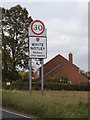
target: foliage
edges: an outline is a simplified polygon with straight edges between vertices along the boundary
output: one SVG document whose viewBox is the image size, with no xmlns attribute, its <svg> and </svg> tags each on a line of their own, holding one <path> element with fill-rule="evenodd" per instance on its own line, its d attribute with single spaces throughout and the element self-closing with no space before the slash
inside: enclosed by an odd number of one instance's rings
<svg viewBox="0 0 90 120">
<path fill-rule="evenodd" d="M 44 83 L 44 89 L 47 90 L 64 90 L 75 91 L 73 90 L 82 91 L 89 91 L 89 88 L 90 86 L 85 84 L 76 85 L 72 85 L 63 83 L 47 82 L 49 83 L 45 82 Z M 28 81 L 20 80 L 15 81 L 17 82 L 12 82 L 12 83 L 11 89 L 14 90 L 12 89 L 21 90 L 29 90 L 29 79 Z M 35 90 L 40 90 L 41 88 L 41 81 L 32 81 L 32 89 Z M 6 83 L 3 83 L 3 87 L 4 89 L 8 89 L 8 87 L 4 84 Z"/>
<path fill-rule="evenodd" d="M 90 80 L 90 71 L 89 71 L 85 73 L 86 77 Z"/>
<path fill-rule="evenodd" d="M 60 77 L 60 82 L 63 83 L 68 83 L 69 79 L 68 78 L 65 74 L 62 74 Z"/>
<path fill-rule="evenodd" d="M 47 83 L 54 82 L 60 82 L 60 77 L 55 75 L 53 76 L 51 76 L 47 78 L 45 78 L 45 82 L 49 82 Z"/>
<path fill-rule="evenodd" d="M 84 70 L 80 70 L 80 74 L 81 74 L 89 79 L 90 79 L 90 72 L 85 72 Z"/>
<path fill-rule="evenodd" d="M 51 76 L 45 79 L 45 82 L 51 82 L 54 83 L 52 82 L 56 83 L 54 82 L 63 83 L 68 83 L 69 80 L 67 76 L 63 74 L 60 76 L 55 76 L 57 75 Z"/>
<path fill-rule="evenodd" d="M 80 70 L 80 74 L 85 75 L 85 71 L 84 70 Z"/>
<path fill-rule="evenodd" d="M 19 73 L 21 77 L 21 81 L 23 82 L 25 82 L 29 81 L 29 72 L 24 72 L 23 71 L 19 72 Z"/>
<path fill-rule="evenodd" d="M 19 78 L 18 69 L 24 69 L 22 70 L 28 69 L 28 49 L 29 51 L 28 42 L 28 29 L 27 29 L 32 20 L 32 18 L 30 17 L 28 17 L 28 13 L 26 9 L 27 8 L 23 8 L 19 5 L 18 5 L 14 7 L 9 8 L 11 9 L 6 9 L 2 8 L 2 62 L 3 60 L 2 65 L 2 69 L 3 75 L 2 73 L 3 80 L 15 80 Z"/>
</svg>

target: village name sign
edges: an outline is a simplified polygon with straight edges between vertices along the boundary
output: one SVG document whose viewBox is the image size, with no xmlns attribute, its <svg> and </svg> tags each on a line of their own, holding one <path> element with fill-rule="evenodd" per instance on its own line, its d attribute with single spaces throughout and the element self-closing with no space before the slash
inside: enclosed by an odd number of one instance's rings
<svg viewBox="0 0 90 120">
<path fill-rule="evenodd" d="M 45 59 L 47 56 L 47 33 L 46 35 L 47 31 L 43 23 L 39 20 L 36 20 L 32 22 L 29 29 L 29 37 L 30 35 L 29 40 L 29 50 L 30 58 L 41 58 Z"/>
<path fill-rule="evenodd" d="M 32 59 L 40 59 L 42 67 L 41 65 L 41 86 L 42 94 L 43 96 L 43 91 L 44 87 L 43 83 L 44 79 L 44 70 L 43 72 L 44 59 L 47 58 L 47 29 L 45 27 L 43 22 L 39 20 L 34 20 L 29 27 L 29 51 L 30 65 L 30 70 L 29 85 L 30 94 L 31 96 L 32 84 L 32 68 L 31 70 L 32 66 L 31 68 L 32 63 Z"/>
</svg>

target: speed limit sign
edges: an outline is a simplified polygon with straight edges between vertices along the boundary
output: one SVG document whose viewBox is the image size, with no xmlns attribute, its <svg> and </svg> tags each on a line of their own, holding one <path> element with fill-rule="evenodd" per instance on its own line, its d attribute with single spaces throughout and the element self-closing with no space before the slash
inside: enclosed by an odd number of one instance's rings
<svg viewBox="0 0 90 120">
<path fill-rule="evenodd" d="M 45 27 L 44 23 L 42 21 L 38 20 L 34 20 L 30 25 L 29 30 L 29 36 L 31 36 L 36 37 L 34 36 L 46 37 L 47 35 L 47 29 Z"/>
<path fill-rule="evenodd" d="M 37 35 L 41 35 L 44 31 L 45 28 L 43 22 L 40 21 L 40 20 L 36 20 L 32 22 L 31 27 L 32 32 Z"/>
<path fill-rule="evenodd" d="M 38 59 L 43 59 L 47 58 L 47 29 L 45 27 L 44 23 L 42 21 L 38 20 L 34 20 L 30 25 L 29 30 L 29 57 L 33 59 L 33 58 Z"/>
<path fill-rule="evenodd" d="M 31 70 L 32 66 L 32 60 L 30 59 L 40 59 L 42 65 L 41 68 L 41 77 L 42 75 L 41 80 L 41 84 L 42 94 L 43 96 L 44 82 L 43 84 L 44 78 L 44 70 L 43 72 L 44 68 L 44 59 L 48 58 L 47 57 L 47 30 L 44 25 L 44 23 L 39 20 L 34 20 L 30 25 L 28 28 L 28 33 L 29 31 L 28 35 L 29 39 L 29 54 L 30 62 L 29 60 L 30 65 L 29 69 L 30 68 L 29 84 L 30 95 L 31 95 L 32 87 L 32 68 Z"/>
</svg>

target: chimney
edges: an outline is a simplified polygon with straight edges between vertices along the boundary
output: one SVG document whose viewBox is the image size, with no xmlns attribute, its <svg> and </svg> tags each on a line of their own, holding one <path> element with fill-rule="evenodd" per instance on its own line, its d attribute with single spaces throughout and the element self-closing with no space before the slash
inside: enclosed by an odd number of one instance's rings
<svg viewBox="0 0 90 120">
<path fill-rule="evenodd" d="M 69 56 L 69 61 L 72 65 L 73 63 L 73 55 L 70 51 Z"/>
</svg>

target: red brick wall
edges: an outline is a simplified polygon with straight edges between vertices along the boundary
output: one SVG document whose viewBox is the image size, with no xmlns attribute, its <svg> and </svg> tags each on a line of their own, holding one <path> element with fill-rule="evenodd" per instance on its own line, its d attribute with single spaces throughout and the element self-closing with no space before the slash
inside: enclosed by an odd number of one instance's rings
<svg viewBox="0 0 90 120">
<path fill-rule="evenodd" d="M 59 76 L 61 76 L 63 73 L 66 77 L 67 75 L 67 77 L 71 82 L 73 84 L 88 83 L 88 79 L 82 75 L 80 74 L 79 73 L 79 68 L 76 66 L 72 64 L 64 58 L 61 56 L 59 55 L 57 56 L 46 64 L 44 66 L 44 75 L 54 68 L 58 65 L 61 64 L 61 66 L 44 78 L 47 78 L 54 75 Z M 40 71 L 40 75 L 41 77 L 41 73 Z"/>
</svg>

